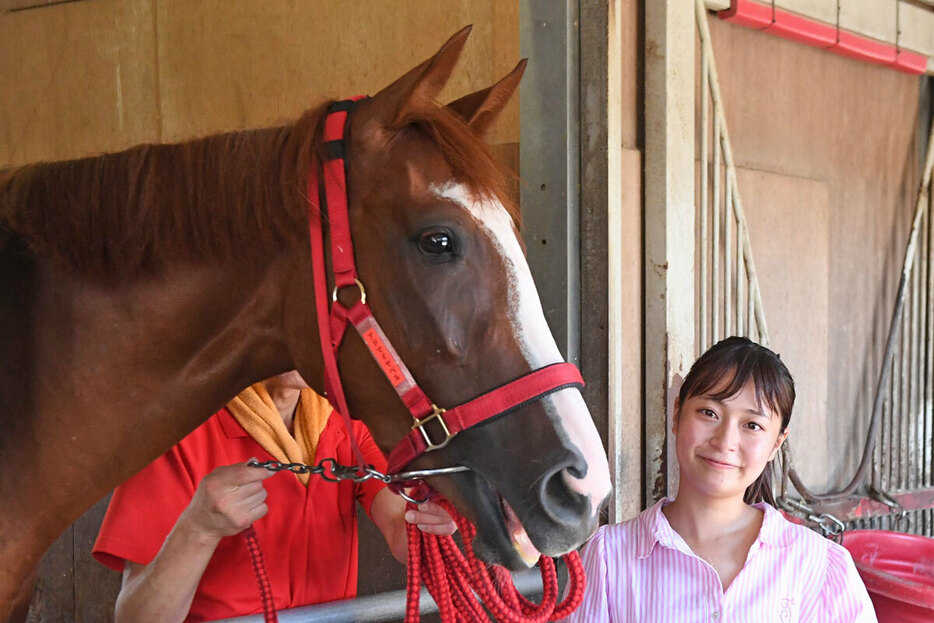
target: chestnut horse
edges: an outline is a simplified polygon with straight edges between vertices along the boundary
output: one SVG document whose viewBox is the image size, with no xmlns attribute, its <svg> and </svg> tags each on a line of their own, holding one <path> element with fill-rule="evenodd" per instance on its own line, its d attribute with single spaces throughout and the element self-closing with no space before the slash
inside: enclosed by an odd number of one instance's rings
<svg viewBox="0 0 934 623">
<path fill-rule="evenodd" d="M 173 145 L 143 145 L 123 152 L 67 162 L 37 164 L 0 172 L 0 481 L 0 621 L 19 621 L 26 615 L 39 558 L 66 527 L 106 493 L 160 455 L 250 384 L 296 367 L 313 388 L 323 390 L 323 363 L 317 329 L 305 191 L 308 174 L 320 157 L 323 106 L 282 127 L 225 134 Z M 418 382 L 438 405 L 456 405 L 561 358 L 546 324 L 516 230 L 516 208 L 507 195 L 510 185 L 480 138 L 516 89 L 525 62 L 497 84 L 442 107 L 435 103 L 470 32 L 468 27 L 451 38 L 439 52 L 357 107 L 349 119 L 348 168 L 349 214 L 358 270 L 374 314 Z M 580 545 L 592 532 L 611 485 L 604 450 L 579 390 L 567 388 L 457 435 L 447 447 L 421 456 L 412 468 L 467 466 L 469 471 L 430 478 L 431 484 L 479 527 L 475 547 L 484 559 L 514 568 L 526 566 L 528 538 L 542 554 L 558 556 Z M 410 430 L 411 417 L 358 336 L 350 331 L 339 350 L 338 363 L 352 416 L 363 419 L 386 453 Z"/>
</svg>

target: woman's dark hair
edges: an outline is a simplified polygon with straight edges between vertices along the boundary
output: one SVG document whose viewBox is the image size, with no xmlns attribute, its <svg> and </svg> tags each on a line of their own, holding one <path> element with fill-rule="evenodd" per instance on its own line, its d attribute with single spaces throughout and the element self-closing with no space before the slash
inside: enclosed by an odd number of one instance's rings
<svg viewBox="0 0 934 623">
<path fill-rule="evenodd" d="M 765 404 L 772 412 L 781 416 L 780 434 L 785 431 L 790 421 L 795 398 L 795 388 L 792 376 L 778 355 L 769 349 L 746 338 L 733 336 L 718 342 L 697 359 L 692 366 L 680 389 L 678 405 L 682 405 L 693 396 L 705 395 L 718 400 L 729 398 L 740 392 L 751 379 L 754 383 L 757 402 L 761 405 Z M 764 501 L 775 506 L 772 484 L 772 465 L 770 461 L 760 476 L 745 490 L 744 501 L 749 504 Z"/>
</svg>

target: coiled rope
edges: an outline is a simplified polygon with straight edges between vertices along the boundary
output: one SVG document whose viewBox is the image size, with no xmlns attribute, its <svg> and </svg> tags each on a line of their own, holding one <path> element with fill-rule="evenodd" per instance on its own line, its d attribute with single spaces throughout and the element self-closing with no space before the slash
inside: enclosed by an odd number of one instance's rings
<svg viewBox="0 0 934 623">
<path fill-rule="evenodd" d="M 474 554 L 472 542 L 476 534 L 476 527 L 461 516 L 446 499 L 436 499 L 457 523 L 464 545 L 462 551 L 452 536 L 426 534 L 413 524 L 407 524 L 408 549 L 407 572 L 406 623 L 417 623 L 420 619 L 420 587 L 423 582 L 439 608 L 442 623 L 488 623 L 492 620 L 504 623 L 542 623 L 564 618 L 581 604 L 586 580 L 579 554 L 575 550 L 563 556 L 569 574 L 567 597 L 558 604 L 558 583 L 556 567 L 553 558 L 542 556 L 539 561 L 543 590 L 542 602 L 538 605 L 524 597 L 516 588 L 508 571 L 501 566 L 484 564 Z M 255 529 L 251 526 L 243 532 L 259 587 L 265 623 L 278 623 L 266 567 Z M 417 509 L 416 504 L 408 503 L 409 509 Z"/>
<path fill-rule="evenodd" d="M 416 623 L 419 619 L 419 600 L 420 586 L 423 581 L 439 608 L 442 623 L 487 623 L 491 620 L 506 623 L 542 623 L 563 618 L 575 610 L 581 603 L 586 581 L 579 554 L 575 550 L 563 556 L 569 572 L 568 593 L 564 601 L 558 604 L 558 581 L 554 560 L 543 555 L 539 561 L 543 587 L 543 598 L 540 604 L 533 603 L 518 592 L 508 571 L 504 567 L 484 564 L 474 554 L 472 543 L 477 529 L 458 513 L 447 500 L 439 497 L 438 501 L 458 524 L 464 546 L 462 552 L 452 536 L 431 535 L 421 532 L 414 524 L 407 524 L 408 541 L 406 623 Z M 411 502 L 408 508 L 417 508 Z"/>
</svg>

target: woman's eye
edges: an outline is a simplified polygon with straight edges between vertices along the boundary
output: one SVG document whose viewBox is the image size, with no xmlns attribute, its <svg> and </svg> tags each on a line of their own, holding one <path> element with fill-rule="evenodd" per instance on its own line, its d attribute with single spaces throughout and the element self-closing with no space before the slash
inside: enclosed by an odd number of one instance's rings
<svg viewBox="0 0 934 623">
<path fill-rule="evenodd" d="M 713 410 L 709 409 L 701 409 L 701 413 L 706 416 L 709 417 L 716 417 L 716 413 Z"/>
<path fill-rule="evenodd" d="M 752 430 L 756 431 L 760 430 L 764 430 L 762 426 L 759 424 L 755 422 L 750 422 L 746 425 Z"/>
<path fill-rule="evenodd" d="M 454 251 L 453 237 L 449 232 L 443 231 L 433 231 L 422 234 L 418 242 L 420 249 L 425 253 L 432 255 L 443 255 Z"/>
</svg>

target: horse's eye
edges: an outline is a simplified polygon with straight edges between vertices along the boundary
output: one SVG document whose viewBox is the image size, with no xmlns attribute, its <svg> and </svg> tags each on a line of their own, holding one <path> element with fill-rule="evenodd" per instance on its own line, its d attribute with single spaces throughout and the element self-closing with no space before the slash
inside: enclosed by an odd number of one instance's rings
<svg viewBox="0 0 934 623">
<path fill-rule="evenodd" d="M 426 254 L 438 256 L 438 255 L 449 254 L 454 252 L 453 236 L 447 231 L 439 230 L 441 231 L 432 231 L 422 234 L 418 242 L 420 249 Z"/>
</svg>

